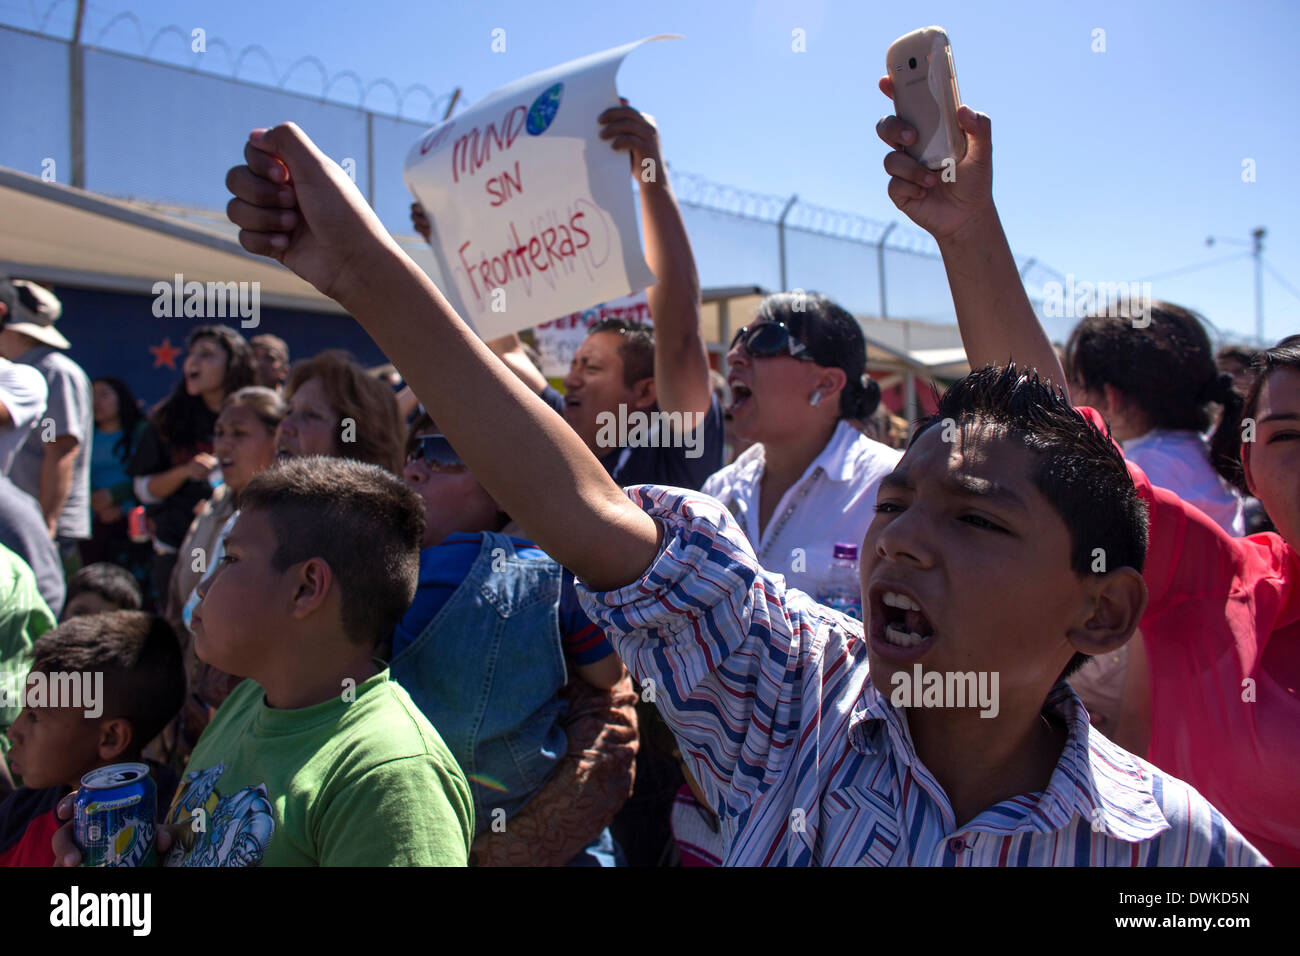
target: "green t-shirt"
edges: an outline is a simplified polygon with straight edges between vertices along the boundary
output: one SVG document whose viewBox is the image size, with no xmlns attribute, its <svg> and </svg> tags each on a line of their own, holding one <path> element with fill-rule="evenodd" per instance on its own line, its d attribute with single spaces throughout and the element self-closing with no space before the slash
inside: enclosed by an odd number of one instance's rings
<svg viewBox="0 0 1300 956">
<path fill-rule="evenodd" d="M 21 712 L 26 680 L 31 664 L 31 649 L 36 638 L 57 624 L 39 591 L 34 574 L 20 556 L 0 544 L 0 755 L 7 754 L 12 744 L 5 732 Z"/>
<path fill-rule="evenodd" d="M 467 780 L 437 732 L 385 669 L 357 686 L 351 703 L 341 697 L 301 709 L 277 710 L 266 705 L 262 686 L 247 679 L 232 692 L 199 738 L 167 816 L 169 824 L 191 819 L 192 840 L 170 852 L 165 865 L 205 866 L 308 865 L 343 866 L 465 866 L 475 825 Z M 192 811 L 201 806 L 206 813 L 192 818 Z"/>
</svg>

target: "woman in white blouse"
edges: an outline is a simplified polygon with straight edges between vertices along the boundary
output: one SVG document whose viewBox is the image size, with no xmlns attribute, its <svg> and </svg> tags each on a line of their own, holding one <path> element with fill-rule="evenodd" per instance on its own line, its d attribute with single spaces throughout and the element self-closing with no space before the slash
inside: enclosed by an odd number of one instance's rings
<svg viewBox="0 0 1300 956">
<path fill-rule="evenodd" d="M 785 575 L 787 584 L 817 597 L 832 563 L 835 543 L 860 546 L 873 515 L 878 483 L 897 463 L 902 453 L 868 437 L 850 422 L 870 417 L 880 402 L 880 388 L 866 373 L 865 339 L 854 317 L 823 295 L 783 292 L 764 298 L 753 321 L 735 334 L 728 357 L 732 428 L 737 437 L 754 443 L 733 462 L 707 479 L 701 491 L 717 498 L 733 513 L 765 568 Z"/>
</svg>

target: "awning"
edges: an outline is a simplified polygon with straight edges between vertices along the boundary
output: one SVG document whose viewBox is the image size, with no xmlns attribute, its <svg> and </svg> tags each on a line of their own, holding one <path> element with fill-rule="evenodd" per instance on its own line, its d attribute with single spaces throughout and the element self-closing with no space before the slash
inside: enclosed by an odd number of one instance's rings
<svg viewBox="0 0 1300 956">
<path fill-rule="evenodd" d="M 219 219 L 200 225 L 177 216 L 164 214 L 139 203 L 120 201 L 0 166 L 0 270 L 17 276 L 55 284 L 149 295 L 158 280 L 171 284 L 176 273 L 196 282 L 259 281 L 261 301 L 268 306 L 323 312 L 343 313 L 340 306 L 275 261 L 246 252 L 237 242 L 235 226 Z M 411 243 L 405 249 L 421 266 L 432 270 L 432 253 Z"/>
</svg>

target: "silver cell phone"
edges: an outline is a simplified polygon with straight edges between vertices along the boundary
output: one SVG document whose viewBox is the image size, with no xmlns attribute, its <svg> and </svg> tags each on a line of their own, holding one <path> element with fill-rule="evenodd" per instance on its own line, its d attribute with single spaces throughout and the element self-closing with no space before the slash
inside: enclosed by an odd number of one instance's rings
<svg viewBox="0 0 1300 956">
<path fill-rule="evenodd" d="M 943 28 L 931 26 L 908 33 L 891 44 L 887 52 L 887 74 L 893 82 L 895 114 L 918 132 L 915 144 L 904 148 L 906 153 L 933 170 L 943 168 L 947 161 L 960 162 L 966 151 L 965 135 L 957 121 L 957 110 L 961 103 L 949 39 Z"/>
</svg>

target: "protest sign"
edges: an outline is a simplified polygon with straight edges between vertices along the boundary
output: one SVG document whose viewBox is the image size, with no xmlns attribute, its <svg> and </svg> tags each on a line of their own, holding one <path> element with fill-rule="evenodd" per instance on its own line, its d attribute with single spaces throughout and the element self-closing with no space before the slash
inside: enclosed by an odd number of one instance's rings
<svg viewBox="0 0 1300 956">
<path fill-rule="evenodd" d="M 534 345 L 540 355 L 543 374 L 548 378 L 561 378 L 567 374 L 574 355 L 592 325 L 606 318 L 618 318 L 650 324 L 651 318 L 646 293 L 642 291 L 632 295 L 608 302 L 538 325 L 534 332 Z"/>
<path fill-rule="evenodd" d="M 546 70 L 504 86 L 457 117 L 430 129 L 408 152 L 405 183 L 425 209 L 432 225 L 431 243 L 445 282 L 442 290 L 458 313 L 486 340 L 527 328 L 639 291 L 655 281 L 642 255 L 633 202 L 628 155 L 599 138 L 598 114 L 620 104 L 614 78 L 623 59 L 645 39 Z"/>
</svg>

